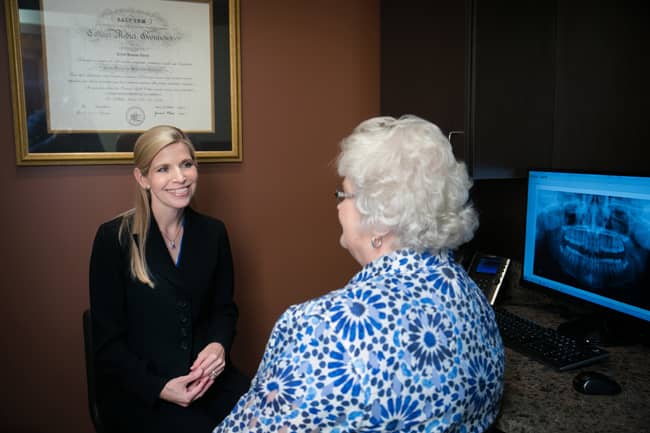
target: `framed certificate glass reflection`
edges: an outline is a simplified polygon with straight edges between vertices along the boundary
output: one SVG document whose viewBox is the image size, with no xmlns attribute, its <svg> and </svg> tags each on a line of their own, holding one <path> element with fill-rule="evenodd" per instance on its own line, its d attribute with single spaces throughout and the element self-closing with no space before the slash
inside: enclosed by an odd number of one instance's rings
<svg viewBox="0 0 650 433">
<path fill-rule="evenodd" d="M 196 147 L 199 160 L 204 162 L 241 161 L 241 127 L 239 61 L 239 1 L 234 0 L 112 0 L 108 3 L 101 0 L 10 0 L 5 3 L 9 46 L 17 165 L 130 164 L 134 142 L 142 131 L 159 124 L 175 125 L 188 133 Z"/>
</svg>

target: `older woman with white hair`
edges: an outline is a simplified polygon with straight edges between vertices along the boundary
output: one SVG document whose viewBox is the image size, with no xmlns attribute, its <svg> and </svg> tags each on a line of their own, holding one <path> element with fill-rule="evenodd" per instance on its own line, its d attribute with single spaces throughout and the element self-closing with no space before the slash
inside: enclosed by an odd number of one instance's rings
<svg viewBox="0 0 650 433">
<path fill-rule="evenodd" d="M 464 165 L 455 160 L 450 144 L 436 125 L 414 116 L 378 117 L 363 122 L 341 144 L 337 173 L 343 177 L 342 190 L 337 190 L 338 216 L 342 229 L 341 244 L 363 267 L 345 287 L 288 309 L 276 323 L 251 388 L 215 432 L 485 432 L 495 420 L 500 404 L 504 366 L 503 346 L 490 305 L 463 268 L 454 262 L 452 250 L 471 239 L 478 225 L 476 212 L 468 201 L 471 183 Z"/>
</svg>

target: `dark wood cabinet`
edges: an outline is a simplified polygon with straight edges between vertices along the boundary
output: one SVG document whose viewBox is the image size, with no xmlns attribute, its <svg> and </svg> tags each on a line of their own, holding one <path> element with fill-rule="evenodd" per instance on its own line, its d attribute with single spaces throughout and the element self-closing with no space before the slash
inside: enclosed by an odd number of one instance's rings
<svg viewBox="0 0 650 433">
<path fill-rule="evenodd" d="M 552 166 L 556 168 L 622 172 L 620 173 L 650 175 L 650 66 L 650 50 L 647 45 L 650 34 L 650 18 L 648 2 L 624 0 L 579 4 L 583 2 L 558 2 L 557 47 L 555 130 L 556 134 L 552 155 Z"/>
<path fill-rule="evenodd" d="M 468 9 L 472 18 L 468 71 L 470 86 L 468 105 L 467 137 L 473 175 L 476 179 L 525 177 L 530 168 L 550 168 L 636 174 L 649 174 L 648 122 L 643 120 L 648 116 L 648 50 L 646 44 L 649 28 L 648 6 L 644 3 L 631 1 L 568 2 L 552 1 L 535 2 L 505 1 L 483 2 L 472 0 Z"/>
<path fill-rule="evenodd" d="M 647 42 L 650 30 L 647 2 L 625 0 L 563 2 L 547 0 L 539 2 L 513 0 L 448 2 L 382 0 L 381 108 L 384 114 L 412 112 L 438 123 L 444 131 L 461 130 L 465 133 L 453 142 L 456 155 L 467 162 L 475 179 L 524 178 L 530 168 L 550 168 L 650 175 L 649 77 L 650 73 Z"/>
<path fill-rule="evenodd" d="M 555 79 L 554 21 L 555 9 L 553 2 L 519 2 L 515 1 L 487 2 L 475 0 L 469 2 L 468 12 L 470 21 L 468 36 L 467 76 L 469 89 L 467 103 L 466 135 L 470 153 L 470 165 L 473 177 L 477 179 L 492 178 L 507 178 L 525 176 L 530 166 L 549 167 L 552 155 Z"/>
<path fill-rule="evenodd" d="M 415 114 L 437 124 L 447 136 L 451 131 L 464 131 L 466 90 L 465 91 L 466 21 L 465 3 L 461 1 L 435 2 L 427 0 L 381 0 L 381 114 L 397 117 L 404 114 Z M 457 157 L 465 159 L 464 134 L 455 134 L 452 141 Z"/>
</svg>

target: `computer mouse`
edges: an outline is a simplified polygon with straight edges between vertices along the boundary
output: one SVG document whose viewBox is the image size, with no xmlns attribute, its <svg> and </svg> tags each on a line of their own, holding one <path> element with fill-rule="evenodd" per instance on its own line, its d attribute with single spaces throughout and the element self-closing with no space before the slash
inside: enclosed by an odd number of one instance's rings
<svg viewBox="0 0 650 433">
<path fill-rule="evenodd" d="M 583 371 L 576 375 L 573 380 L 573 385 L 576 390 L 577 391 L 584 394 L 595 395 L 613 395 L 621 392 L 621 387 L 615 380 L 609 377 L 604 374 L 592 371 Z"/>
</svg>

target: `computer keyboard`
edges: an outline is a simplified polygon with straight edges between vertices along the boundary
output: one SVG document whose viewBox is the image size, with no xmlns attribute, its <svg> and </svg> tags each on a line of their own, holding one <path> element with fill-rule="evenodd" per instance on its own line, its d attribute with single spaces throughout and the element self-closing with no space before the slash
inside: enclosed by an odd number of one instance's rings
<svg viewBox="0 0 650 433">
<path fill-rule="evenodd" d="M 559 371 L 566 371 L 600 361 L 608 357 L 607 351 L 591 343 L 566 336 L 553 329 L 544 327 L 532 321 L 517 315 L 503 308 L 495 308 L 496 320 L 505 345 L 536 360 L 553 367 Z"/>
</svg>

